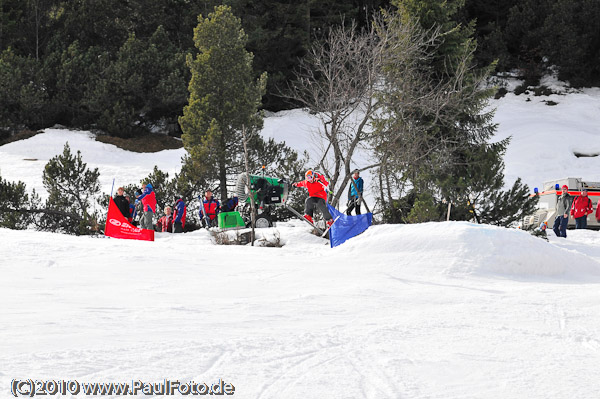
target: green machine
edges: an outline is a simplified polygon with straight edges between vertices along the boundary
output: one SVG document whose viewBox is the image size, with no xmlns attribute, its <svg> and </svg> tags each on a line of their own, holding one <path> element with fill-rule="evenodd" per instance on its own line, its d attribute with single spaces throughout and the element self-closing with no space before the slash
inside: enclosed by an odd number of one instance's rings
<svg viewBox="0 0 600 399">
<path fill-rule="evenodd" d="M 284 179 L 257 175 L 249 175 L 250 180 L 248 185 L 248 177 L 244 172 L 238 176 L 235 192 L 239 202 L 238 207 L 240 215 L 245 222 L 245 226 L 249 226 L 251 221 L 251 195 L 254 199 L 256 210 L 255 220 L 257 228 L 261 228 L 272 227 L 275 221 L 275 216 L 272 212 L 275 206 L 283 206 L 288 196 L 290 189 L 290 183 Z"/>
</svg>

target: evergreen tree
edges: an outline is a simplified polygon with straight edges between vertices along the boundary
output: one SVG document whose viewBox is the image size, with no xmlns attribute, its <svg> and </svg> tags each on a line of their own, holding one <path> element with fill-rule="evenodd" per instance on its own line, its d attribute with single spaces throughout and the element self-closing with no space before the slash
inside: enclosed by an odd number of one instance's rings
<svg viewBox="0 0 600 399">
<path fill-rule="evenodd" d="M 493 112 L 485 108 L 494 89 L 481 88 L 494 65 L 481 69 L 475 68 L 473 56 L 476 44 L 472 39 L 473 25 L 463 26 L 454 22 L 453 17 L 463 4 L 463 0 L 443 2 L 431 0 L 400 0 L 394 3 L 398 6 L 401 24 L 391 21 L 390 26 L 398 29 L 417 20 L 421 26 L 413 35 L 433 35 L 427 47 L 416 53 L 416 62 L 406 64 L 394 62 L 385 69 L 390 91 L 383 96 L 388 108 L 386 116 L 377 121 L 376 125 L 379 130 L 378 147 L 382 160 L 382 193 L 380 201 L 384 204 L 392 202 L 391 194 L 386 199 L 383 193 L 392 191 L 399 184 L 422 193 L 431 193 L 440 201 L 449 201 L 454 205 L 452 219 L 458 220 L 478 219 L 477 210 L 484 201 L 503 187 L 503 156 L 509 140 L 489 143 L 496 130 L 496 125 L 492 123 Z M 524 208 L 524 199 L 516 189 L 510 200 Z M 407 79 L 407 71 L 413 74 Z M 435 36 L 436 28 L 441 34 Z"/>
<path fill-rule="evenodd" d="M 24 24 L 23 18 L 25 2 L 21 0 L 0 0 L 0 52 L 1 52 L 9 48 L 18 49 L 23 47 L 22 44 L 24 37 L 20 31 L 20 29 Z"/>
<path fill-rule="evenodd" d="M 185 67 L 184 57 L 170 41 L 164 29 L 160 25 L 149 40 L 139 40 L 132 34 L 118 52 L 116 60 L 110 64 L 104 73 L 105 77 L 97 82 L 97 86 L 88 97 L 91 110 L 99 115 L 99 126 L 115 136 L 128 137 L 141 132 L 146 132 L 162 121 L 174 123 L 186 100 L 185 83 L 189 78 L 189 74 Z"/>
<path fill-rule="evenodd" d="M 47 126 L 52 119 L 47 106 L 48 94 L 43 83 L 43 71 L 40 63 L 30 57 L 18 56 L 9 48 L 0 55 L 0 112 L 0 132 L 11 133 L 27 128 L 36 129 Z"/>
<path fill-rule="evenodd" d="M 503 33 L 505 30 L 510 9 L 521 2 L 519 0 L 466 0 L 465 7 L 461 13 L 461 22 L 476 21 L 475 30 L 475 36 L 478 46 L 475 56 L 479 67 L 483 67 L 489 65 L 497 59 L 497 70 L 510 70 L 511 56 L 508 51 L 508 43 L 504 41 Z"/>
<path fill-rule="evenodd" d="M 438 204 L 432 195 L 427 193 L 425 193 L 420 195 L 416 198 L 413 206 L 409 213 L 407 218 L 409 223 L 420 223 L 432 221 L 440 221 L 440 210 Z"/>
<path fill-rule="evenodd" d="M 20 181 L 15 183 L 4 180 L 0 175 L 0 228 L 21 229 L 26 229 L 29 223 L 29 214 L 22 212 L 27 206 L 29 199 L 26 190 L 25 183 Z"/>
<path fill-rule="evenodd" d="M 100 46 L 111 54 L 115 54 L 127 39 L 135 25 L 132 20 L 136 16 L 132 11 L 131 2 L 118 0 L 78 0 L 76 1 L 62 1 L 60 11 L 56 18 L 60 28 L 56 33 L 55 40 L 70 44 L 77 40 L 83 49 L 95 46 Z"/>
<path fill-rule="evenodd" d="M 575 87 L 600 85 L 600 2 L 592 0 L 555 0 L 550 12 L 545 21 L 544 30 L 543 47 L 550 63 L 559 67 L 559 79 L 568 81 Z"/>
<path fill-rule="evenodd" d="M 233 15 L 230 7 L 220 5 L 206 18 L 199 16 L 199 23 L 194 32 L 194 41 L 199 52 L 194 59 L 190 54 L 187 60 L 192 76 L 189 86 L 189 102 L 179 120 L 183 131 L 182 137 L 184 146 L 189 153 L 192 161 L 203 168 L 198 173 L 216 177 L 220 184 L 220 195 L 222 199 L 227 198 L 227 174 L 241 171 L 242 159 L 242 141 L 238 135 L 243 127 L 251 133 L 262 127 L 262 116 L 257 112 L 262 96 L 265 92 L 266 74 L 255 80 L 252 68 L 252 54 L 246 51 L 247 37 L 242 28 L 240 20 Z"/>
<path fill-rule="evenodd" d="M 541 76 L 544 72 L 543 60 L 545 56 L 543 46 L 546 35 L 544 28 L 544 22 L 551 9 L 550 5 L 553 0 L 523 0 L 509 10 L 508 18 L 504 32 L 504 38 L 508 51 L 512 58 L 509 64 L 512 68 L 517 67 L 522 69 L 528 85 L 537 85 Z"/>
<path fill-rule="evenodd" d="M 90 47 L 86 49 L 82 48 L 79 42 L 75 41 L 66 48 L 53 51 L 45 58 L 44 65 L 46 87 L 56 123 L 74 127 L 89 127 L 97 122 L 98 112 L 90 108 L 90 103 L 94 103 L 97 99 L 90 97 L 96 95 L 91 92 L 109 65 L 107 55 L 101 47 Z"/>
<path fill-rule="evenodd" d="M 79 235 L 92 234 L 98 232 L 98 216 L 93 208 L 93 203 L 100 191 L 99 172 L 97 168 L 91 170 L 87 168 L 87 164 L 83 162 L 80 151 L 78 151 L 76 156 L 72 155 L 68 143 L 66 143 L 62 154 L 54 157 L 46 164 L 43 174 L 43 183 L 49 195 L 39 224 L 43 230 Z"/>
</svg>

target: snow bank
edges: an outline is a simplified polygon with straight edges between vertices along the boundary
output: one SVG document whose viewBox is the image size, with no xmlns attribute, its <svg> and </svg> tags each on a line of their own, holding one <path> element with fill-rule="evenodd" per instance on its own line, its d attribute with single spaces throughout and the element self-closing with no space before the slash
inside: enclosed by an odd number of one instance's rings
<svg viewBox="0 0 600 399">
<path fill-rule="evenodd" d="M 340 251 L 352 253 L 368 253 L 382 257 L 399 256 L 416 264 L 426 264 L 435 271 L 453 276 L 473 274 L 482 275 L 502 275 L 514 278 L 526 278 L 536 276 L 556 277 L 570 280 L 593 276 L 600 276 L 600 263 L 585 254 L 572 249 L 567 249 L 533 236 L 524 231 L 485 225 L 478 225 L 466 222 L 443 222 L 411 225 L 389 225 L 373 226 L 363 234 L 353 239 L 349 245 L 340 247 Z"/>
</svg>

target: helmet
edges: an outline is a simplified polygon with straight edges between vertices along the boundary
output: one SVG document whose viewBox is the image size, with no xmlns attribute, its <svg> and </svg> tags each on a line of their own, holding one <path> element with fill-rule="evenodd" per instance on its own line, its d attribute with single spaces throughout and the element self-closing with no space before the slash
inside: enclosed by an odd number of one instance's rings
<svg viewBox="0 0 600 399">
<path fill-rule="evenodd" d="M 305 174 L 305 178 L 308 179 L 306 180 L 313 179 L 314 175 L 314 172 L 313 171 L 309 169 Z"/>
</svg>

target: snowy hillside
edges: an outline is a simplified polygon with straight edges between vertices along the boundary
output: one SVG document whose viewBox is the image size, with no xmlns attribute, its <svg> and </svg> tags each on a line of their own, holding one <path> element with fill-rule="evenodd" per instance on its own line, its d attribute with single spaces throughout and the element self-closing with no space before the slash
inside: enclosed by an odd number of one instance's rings
<svg viewBox="0 0 600 399">
<path fill-rule="evenodd" d="M 548 77 L 543 83 L 558 93 L 550 96 L 516 95 L 510 93 L 499 100 L 491 100 L 490 106 L 496 109 L 494 122 L 498 124 L 496 139 L 513 138 L 505 156 L 506 170 L 506 183 L 509 187 L 519 176 L 530 188 L 541 187 L 544 181 L 567 177 L 579 177 L 592 181 L 600 181 L 600 89 L 596 88 L 566 94 L 564 87 Z M 64 143 L 68 141 L 73 152 L 81 150 L 84 162 L 91 168 L 99 167 L 103 192 L 110 193 L 113 177 L 117 186 L 136 183 L 151 172 L 154 165 L 171 174 L 179 171 L 181 158 L 185 153 L 184 149 L 162 151 L 158 153 L 134 153 L 122 150 L 112 145 L 93 141 L 90 133 L 52 129 L 48 129 L 43 133 L 26 140 L 8 144 L 0 147 L 0 175 L 7 180 L 23 180 L 30 191 L 34 187 L 37 192 L 45 196 L 41 178 L 44 166 L 50 158 L 62 152 Z M 300 110 L 291 110 L 273 114 L 265 119 L 263 136 L 282 141 L 299 152 L 307 150 L 313 163 L 320 158 L 320 145 L 314 136 L 320 124 L 316 117 Z M 373 177 L 365 171 L 362 175 L 365 180 L 365 197 L 370 204 L 374 203 Z M 361 168 L 371 164 L 367 153 L 359 152 L 353 166 Z M 576 158 L 575 153 L 599 156 Z M 553 106 L 546 105 L 549 100 L 558 104 Z"/>
<path fill-rule="evenodd" d="M 549 235 L 550 243 L 517 230 L 459 222 L 372 226 L 363 234 L 332 250 L 301 221 L 294 220 L 260 232 L 268 238 L 279 235 L 285 246 L 270 248 L 213 245 L 207 230 L 177 235 L 157 233 L 155 242 L 119 240 L 0 229 L 0 398 L 11 397 L 12 388 L 28 388 L 17 380 L 77 381 L 79 387 L 95 382 L 139 384 L 172 381 L 213 384 L 220 379 L 235 387 L 233 398 L 374 398 L 597 399 L 600 388 L 600 233 L 595 231 L 569 231 L 567 240 Z M 573 151 L 600 153 L 600 89 L 549 97 L 559 105 L 547 106 L 543 97 L 508 95 L 497 102 L 498 139 L 513 135 L 506 159 L 508 180 L 521 176 L 531 188 L 554 178 L 568 176 L 600 181 L 600 157 L 575 158 Z M 87 165 L 100 168 L 103 190 L 108 193 L 114 176 L 118 185 L 138 181 L 149 174 L 154 164 L 169 172 L 177 172 L 183 149 L 136 155 L 95 141 L 86 133 L 48 129 L 47 133 L 0 147 L 0 174 L 7 180 L 21 180 L 42 193 L 41 174 L 47 160 L 61 152 L 65 141 L 81 152 Z M 280 113 L 265 120 L 264 135 L 286 140 L 294 149 L 314 151 L 308 132 L 317 122 L 299 110 Z M 79 394 L 59 397 L 86 397 L 83 387 Z"/>
<path fill-rule="evenodd" d="M 212 245 L 206 230 L 177 236 L 160 233 L 154 243 L 70 236 L 0 229 L 2 267 L 0 271 L 3 280 L 0 339 L 0 393 L 7 398 L 12 378 L 76 380 L 80 383 L 178 380 L 211 383 L 221 379 L 235 386 L 235 397 L 248 398 L 595 398 L 600 389 L 597 373 L 600 347 L 600 237 L 593 231 L 572 232 L 568 241 L 551 237 L 551 244 L 520 231 L 455 222 L 400 226 L 375 226 L 353 240 L 333 250 L 308 232 L 306 225 L 298 220 L 277 227 L 286 245 L 282 248 L 225 247 Z"/>
</svg>

